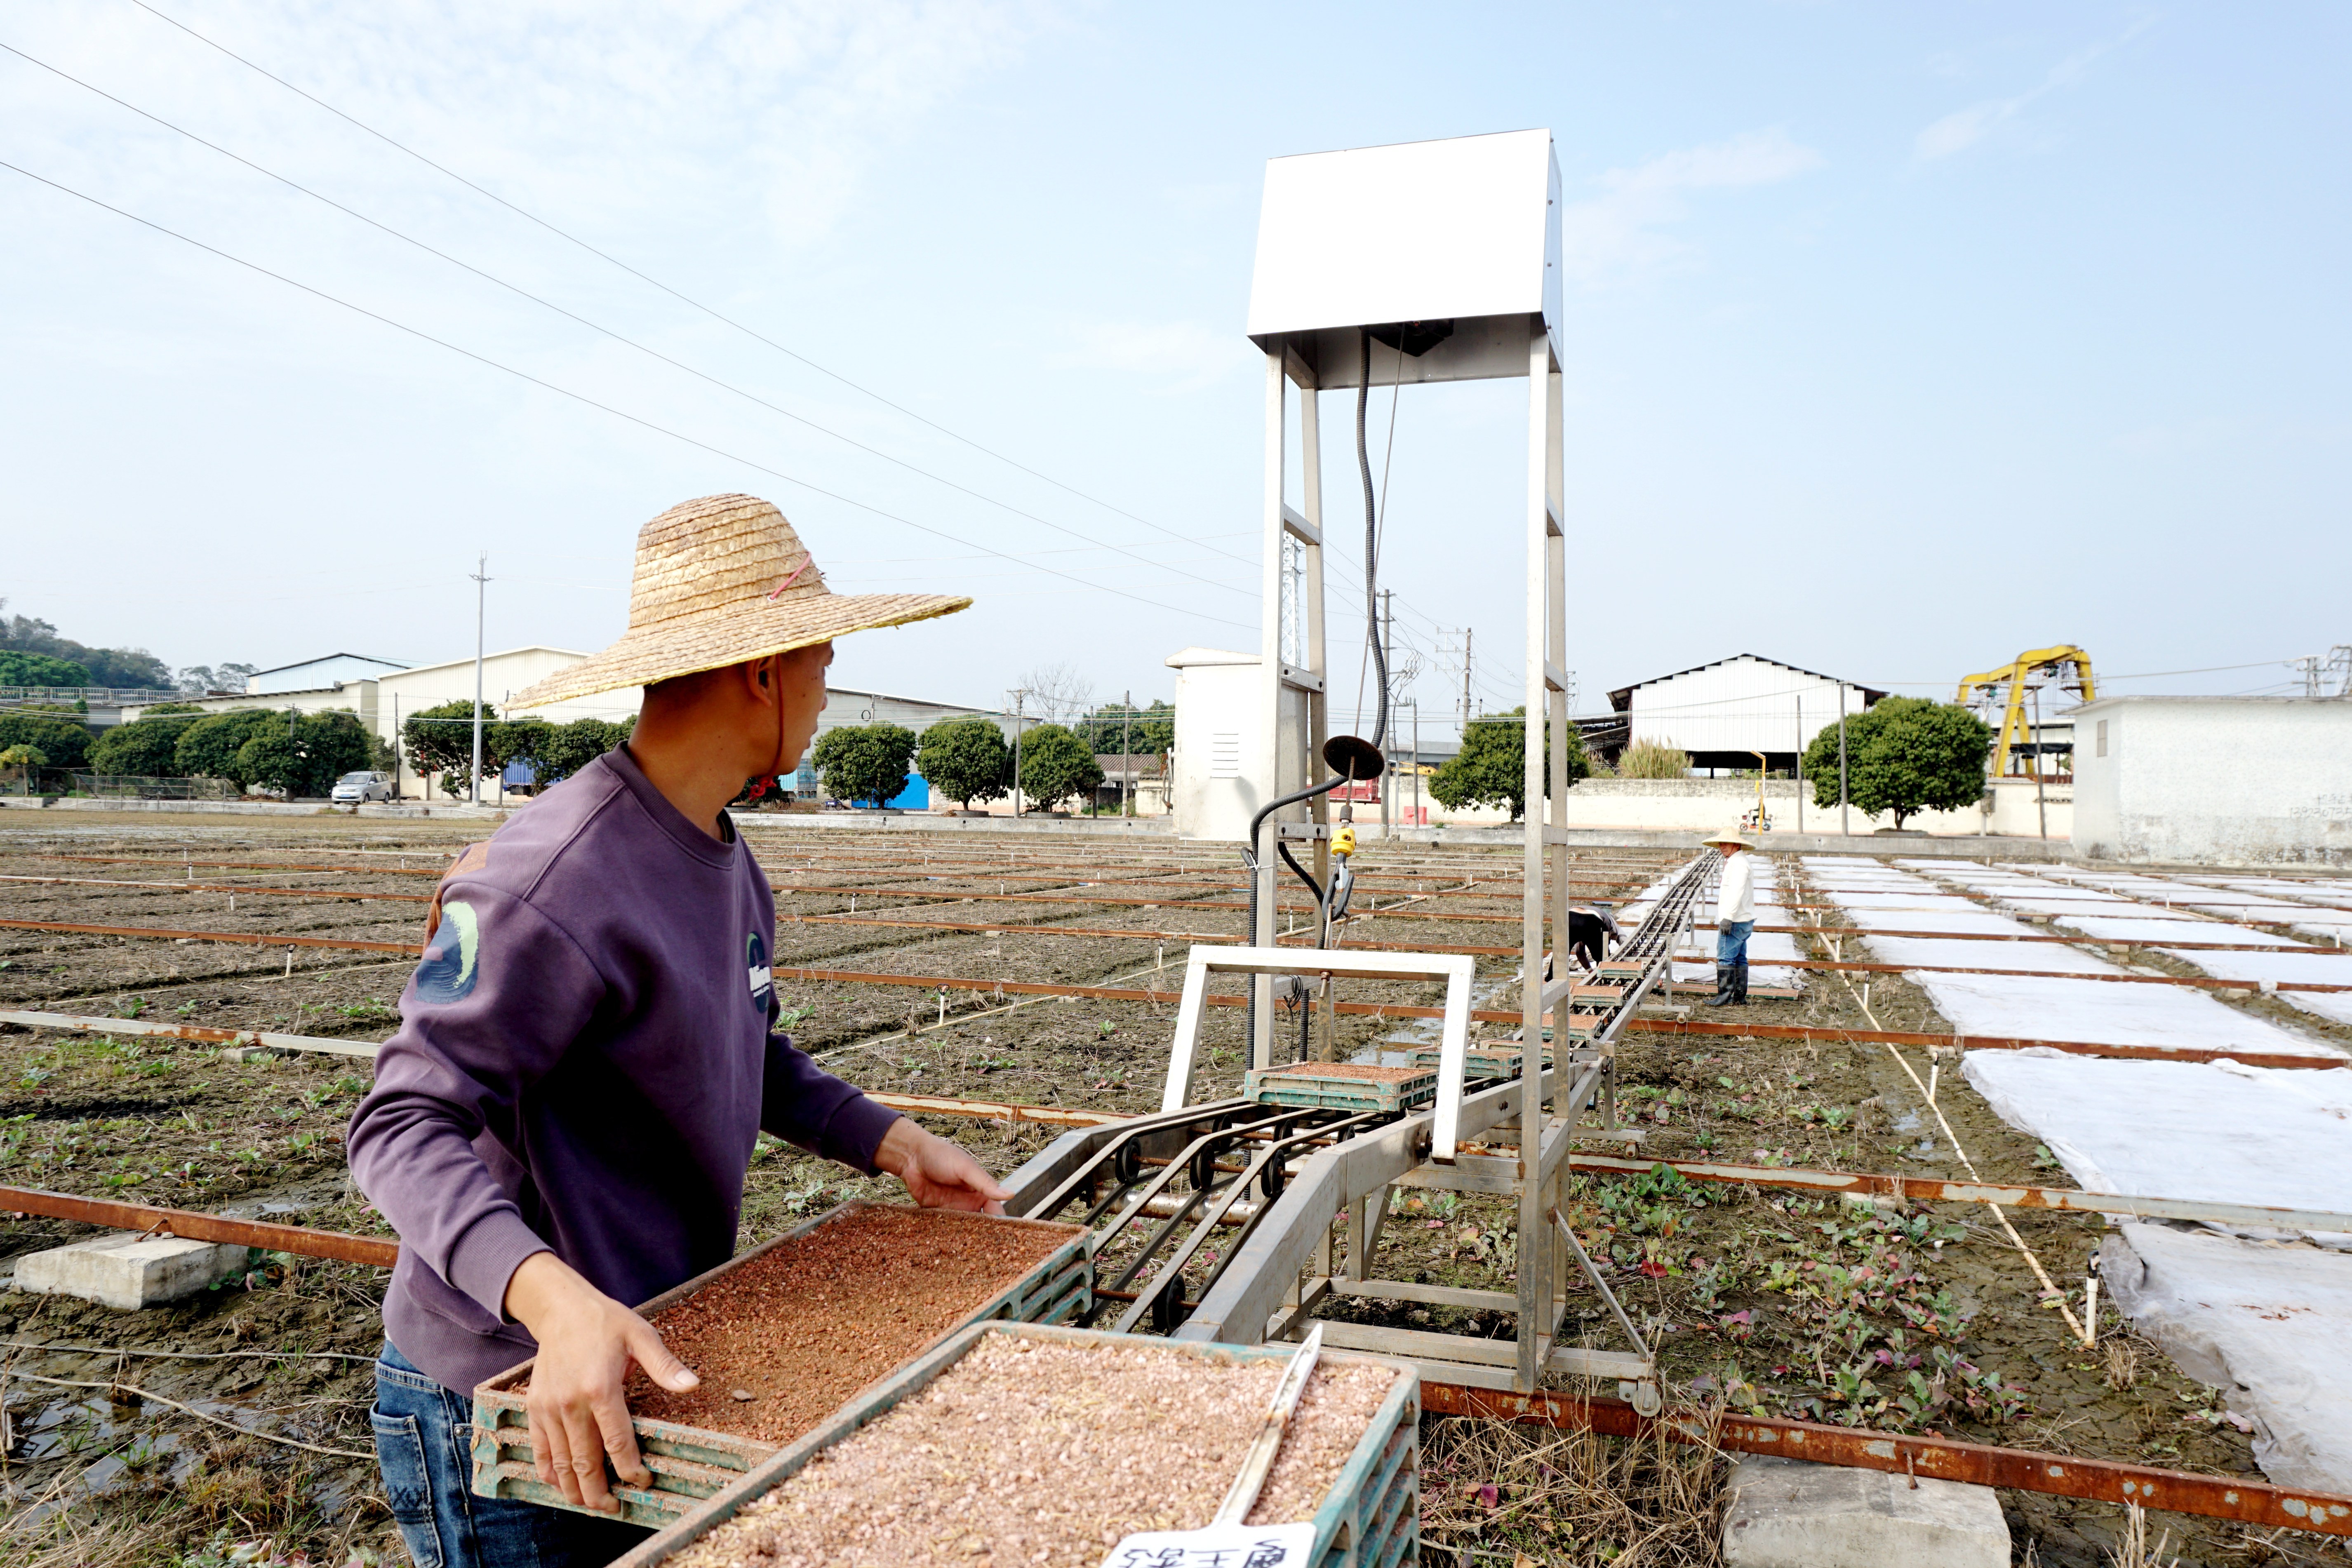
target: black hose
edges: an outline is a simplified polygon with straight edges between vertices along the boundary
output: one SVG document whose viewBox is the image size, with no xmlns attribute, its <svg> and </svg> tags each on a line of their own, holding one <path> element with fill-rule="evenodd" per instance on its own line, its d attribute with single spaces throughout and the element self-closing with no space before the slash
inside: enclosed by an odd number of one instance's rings
<svg viewBox="0 0 2352 1568">
<path fill-rule="evenodd" d="M 1366 439 L 1366 421 L 1370 389 L 1371 338 L 1368 331 L 1360 333 L 1362 366 L 1355 423 L 1356 445 L 1365 510 L 1365 584 L 1368 639 L 1376 673 L 1378 694 L 1375 726 L 1370 741 L 1375 750 L 1382 749 L 1389 713 L 1388 665 L 1380 633 L 1377 586 L 1378 544 L 1378 518 Z"/>
<path fill-rule="evenodd" d="M 1248 938 L 1255 942 L 1259 908 L 1257 840 L 1266 818 L 1276 811 L 1327 792 L 1350 780 L 1346 776 L 1336 776 L 1271 802 L 1254 816 L 1244 854 L 1249 873 Z M 1298 876 L 1314 895 L 1319 910 L 1325 898 L 1324 890 L 1277 839 L 1277 854 Z M 1247 991 L 1246 1038 L 1254 1043 L 1257 987 L 1254 980 Z"/>
</svg>

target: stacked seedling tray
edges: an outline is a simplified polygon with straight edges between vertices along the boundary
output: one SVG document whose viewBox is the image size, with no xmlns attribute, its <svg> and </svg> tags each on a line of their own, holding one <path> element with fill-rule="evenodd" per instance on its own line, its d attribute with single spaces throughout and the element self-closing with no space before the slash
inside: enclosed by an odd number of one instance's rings
<svg viewBox="0 0 2352 1568">
<path fill-rule="evenodd" d="M 1521 1049 L 1517 1044 L 1492 1043 L 1483 1044 L 1473 1043 L 1467 1047 L 1465 1058 L 1465 1080 L 1518 1076 L 1520 1069 Z M 1409 1055 L 1416 1067 L 1434 1070 L 1439 1065 L 1443 1047 L 1426 1046 L 1414 1048 Z M 1548 1068 L 1550 1063 L 1550 1053 L 1545 1052 L 1544 1062 Z"/>
<path fill-rule="evenodd" d="M 1057 1322 L 1082 1315 L 1093 1303 L 1091 1237 L 1078 1226 L 854 1200 L 646 1303 L 639 1310 L 703 1381 L 694 1392 L 671 1394 L 633 1372 L 629 1397 L 640 1450 L 654 1482 L 646 1489 L 612 1485 L 629 1522 L 656 1527 L 673 1521 L 824 1421 L 839 1405 L 978 1321 Z M 569 1508 L 559 1490 L 538 1480 L 526 1400 L 532 1363 L 527 1362 L 479 1385 L 474 1394 L 473 1483 L 476 1493 Z"/>
<path fill-rule="evenodd" d="M 1118 1539 L 1136 1531 L 1200 1528 L 1213 1515 L 1294 1348 L 1173 1342 L 1064 1328 L 991 1323 L 975 1326 L 839 1410 L 830 1420 L 616 1563 L 614 1568 L 738 1568 L 741 1563 L 854 1563 L 867 1568 L 911 1568 L 943 1562 L 1053 1568 L 1098 1568 Z M 1418 1372 L 1410 1362 L 1325 1350 L 1248 1523 L 1314 1522 L 1313 1568 L 1397 1568 L 1418 1560 Z"/>
<path fill-rule="evenodd" d="M 1244 1097 L 1259 1103 L 1330 1108 L 1360 1112 L 1400 1112 L 1434 1100 L 1437 1078 L 1433 1068 L 1376 1066 L 1360 1063 L 1304 1063 L 1247 1071 L 1244 1081 Z"/>
</svg>

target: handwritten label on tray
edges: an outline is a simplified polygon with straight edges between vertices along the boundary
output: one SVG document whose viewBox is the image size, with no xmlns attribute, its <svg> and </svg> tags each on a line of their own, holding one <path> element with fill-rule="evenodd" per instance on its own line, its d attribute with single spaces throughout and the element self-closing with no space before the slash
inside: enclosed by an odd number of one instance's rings
<svg viewBox="0 0 2352 1568">
<path fill-rule="evenodd" d="M 1307 1568 L 1317 1531 L 1312 1521 L 1270 1526 L 1217 1525 L 1192 1531 L 1139 1532 L 1123 1538 L 1104 1561 L 1103 1568 Z"/>
</svg>

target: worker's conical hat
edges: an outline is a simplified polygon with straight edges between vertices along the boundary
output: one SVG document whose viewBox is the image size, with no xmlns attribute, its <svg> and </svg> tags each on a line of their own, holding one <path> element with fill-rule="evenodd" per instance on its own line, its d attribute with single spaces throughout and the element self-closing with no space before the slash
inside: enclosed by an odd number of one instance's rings
<svg viewBox="0 0 2352 1568">
<path fill-rule="evenodd" d="M 646 523 L 638 535 L 627 631 L 608 648 L 514 694 L 509 706 L 523 709 L 658 681 L 825 642 L 848 632 L 900 625 L 961 611 L 971 604 L 970 597 L 925 595 L 840 595 L 829 591 L 811 555 L 777 507 L 758 498 L 729 493 L 684 502 Z"/>
<path fill-rule="evenodd" d="M 1735 845 L 1743 848 L 1752 850 L 1756 848 L 1755 842 L 1736 831 L 1727 831 L 1708 837 L 1701 841 L 1707 846 Z"/>
</svg>

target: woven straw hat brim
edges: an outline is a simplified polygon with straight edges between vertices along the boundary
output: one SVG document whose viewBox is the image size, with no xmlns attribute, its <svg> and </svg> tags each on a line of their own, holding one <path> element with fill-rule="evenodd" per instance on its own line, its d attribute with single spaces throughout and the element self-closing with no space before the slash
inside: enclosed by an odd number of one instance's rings
<svg viewBox="0 0 2352 1568">
<path fill-rule="evenodd" d="M 814 646 L 857 631 L 900 626 L 959 612 L 973 604 L 967 596 L 920 595 L 842 595 L 829 593 L 797 601 L 785 601 L 750 615 L 683 622 L 672 621 L 626 633 L 612 646 L 512 695 L 509 708 L 525 709 L 635 687 Z"/>
<path fill-rule="evenodd" d="M 1701 841 L 1706 846 L 1735 845 L 1748 849 L 1753 849 L 1757 847 L 1752 840 L 1737 833 L 1727 832 L 1710 837 Z"/>
</svg>

